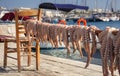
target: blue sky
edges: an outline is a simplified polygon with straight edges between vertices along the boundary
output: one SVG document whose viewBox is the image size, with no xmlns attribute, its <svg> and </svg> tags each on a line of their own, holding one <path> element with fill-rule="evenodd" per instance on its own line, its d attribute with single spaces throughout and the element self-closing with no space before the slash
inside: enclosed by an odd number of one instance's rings
<svg viewBox="0 0 120 76">
<path fill-rule="evenodd" d="M 0 6 L 2 6 L 10 9 L 22 7 L 39 8 L 38 7 L 38 5 L 43 2 L 47 2 L 58 3 L 65 3 L 72 4 L 76 4 L 76 1 L 78 1 L 77 5 L 78 4 L 79 5 L 83 5 L 82 0 L 4 0 L 0 0 Z M 97 2 L 97 8 L 100 8 L 105 9 L 106 8 L 107 0 L 96 0 Z M 87 0 L 87 7 L 88 5 L 90 9 L 96 8 L 95 7 L 95 0 Z M 120 0 L 113 0 L 116 1 L 116 6 L 114 6 L 114 8 L 119 9 L 120 9 Z M 110 4 L 111 0 L 108 0 L 108 4 L 107 8 L 110 8 Z"/>
</svg>

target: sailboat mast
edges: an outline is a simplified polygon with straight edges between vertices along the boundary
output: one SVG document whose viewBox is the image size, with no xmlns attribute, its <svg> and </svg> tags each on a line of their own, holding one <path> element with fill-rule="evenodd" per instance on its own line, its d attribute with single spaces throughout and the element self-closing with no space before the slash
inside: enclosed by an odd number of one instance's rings
<svg viewBox="0 0 120 76">
<path fill-rule="evenodd" d="M 85 0 L 85 7 L 87 4 L 87 0 Z"/>
<path fill-rule="evenodd" d="M 117 11 L 116 7 L 117 5 L 117 1 L 115 0 L 114 4 L 115 6 L 115 11 Z"/>
<path fill-rule="evenodd" d="M 86 6 L 87 2 L 87 0 L 81 0 L 81 4 L 82 6 Z M 77 0 L 77 1 L 78 1 L 79 0 Z"/>
<path fill-rule="evenodd" d="M 76 0 L 76 4 L 78 5 L 78 0 Z"/>
<path fill-rule="evenodd" d="M 95 0 L 95 9 L 97 9 L 97 0 Z"/>
<path fill-rule="evenodd" d="M 116 11 L 116 0 L 111 0 L 111 10 L 112 12 Z"/>
<path fill-rule="evenodd" d="M 107 0 L 105 8 L 105 13 L 107 11 L 108 5 L 108 0 Z"/>
</svg>

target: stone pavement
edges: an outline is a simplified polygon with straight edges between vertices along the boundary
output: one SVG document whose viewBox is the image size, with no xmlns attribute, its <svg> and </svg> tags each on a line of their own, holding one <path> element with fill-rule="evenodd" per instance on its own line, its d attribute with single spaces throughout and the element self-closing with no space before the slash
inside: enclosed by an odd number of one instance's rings
<svg viewBox="0 0 120 76">
<path fill-rule="evenodd" d="M 86 69 L 84 69 L 85 63 L 83 62 L 77 61 L 66 59 L 50 56 L 41 54 L 40 66 L 40 70 L 36 71 L 35 68 L 35 59 L 33 56 L 32 61 L 32 65 L 29 67 L 26 66 L 26 57 L 23 57 L 21 58 L 22 62 L 22 71 L 19 73 L 17 70 L 17 65 L 16 60 L 8 59 L 8 66 L 5 70 L 5 68 L 3 68 L 3 43 L 0 43 L 0 53 L 1 51 L 0 60 L 0 76 L 102 76 L 102 71 L 101 66 L 90 64 L 90 66 Z M 11 56 L 15 56 L 13 57 L 17 56 L 15 54 L 11 54 Z M 115 75 L 118 76 L 120 75 Z M 13 44 L 12 45 L 13 47 Z"/>
</svg>

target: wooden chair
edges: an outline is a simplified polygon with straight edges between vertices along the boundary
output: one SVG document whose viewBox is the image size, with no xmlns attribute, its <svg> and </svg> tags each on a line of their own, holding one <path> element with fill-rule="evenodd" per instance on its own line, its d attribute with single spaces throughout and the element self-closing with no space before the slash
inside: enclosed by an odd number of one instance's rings
<svg viewBox="0 0 120 76">
<path fill-rule="evenodd" d="M 40 10 L 38 13 L 38 10 L 32 9 L 27 10 L 29 9 L 26 10 L 24 9 L 25 10 L 20 10 L 16 9 L 15 12 L 15 18 L 16 32 L 16 37 L 12 37 L 12 38 L 9 37 L 4 40 L 4 68 L 6 68 L 7 64 L 7 58 L 8 56 L 9 58 L 8 53 L 15 53 L 16 51 L 17 55 L 17 60 L 18 70 L 20 73 L 21 69 L 21 52 L 27 51 L 25 52 L 27 52 L 28 60 L 28 66 L 30 66 L 31 62 L 31 49 L 32 45 L 31 47 L 31 42 L 29 41 L 27 37 L 23 36 L 20 35 L 25 35 L 25 29 L 23 23 L 22 25 L 20 21 L 19 23 L 19 16 L 23 16 L 21 17 L 26 16 L 37 16 L 38 20 L 40 15 Z M 36 51 L 36 67 L 37 71 L 39 69 L 40 61 L 40 49 L 39 42 L 36 38 L 36 47 L 35 45 Z M 15 42 L 16 44 L 16 48 L 10 48 L 8 45 L 9 42 Z"/>
</svg>

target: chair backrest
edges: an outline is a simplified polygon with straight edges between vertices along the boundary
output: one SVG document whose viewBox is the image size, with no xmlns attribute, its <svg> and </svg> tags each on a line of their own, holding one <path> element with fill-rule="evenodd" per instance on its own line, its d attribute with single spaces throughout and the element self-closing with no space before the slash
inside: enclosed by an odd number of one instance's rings
<svg viewBox="0 0 120 76">
<path fill-rule="evenodd" d="M 25 29 L 23 24 L 21 24 L 21 20 L 20 22 L 19 17 L 26 17 L 33 16 L 37 16 L 37 19 L 39 19 L 39 15 L 40 17 L 38 10 L 36 9 L 22 9 L 24 10 L 20 9 L 21 10 L 16 9 L 15 12 L 15 18 L 16 32 L 16 36 L 17 48 L 20 46 L 20 36 L 25 34 Z"/>
</svg>

